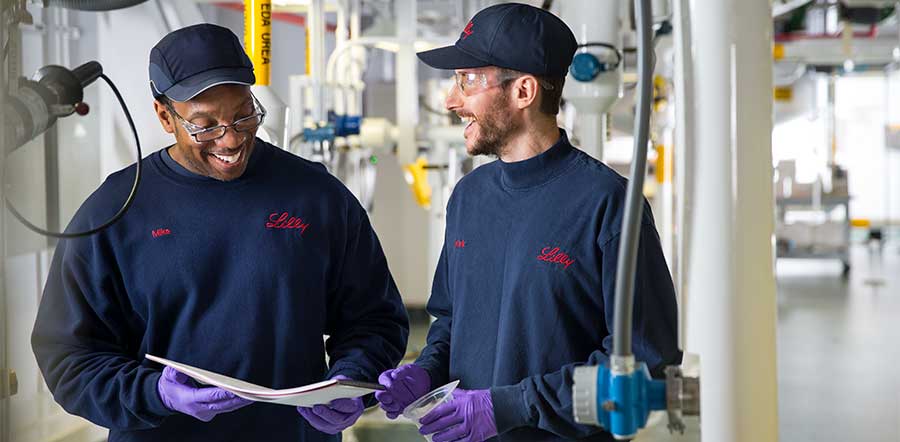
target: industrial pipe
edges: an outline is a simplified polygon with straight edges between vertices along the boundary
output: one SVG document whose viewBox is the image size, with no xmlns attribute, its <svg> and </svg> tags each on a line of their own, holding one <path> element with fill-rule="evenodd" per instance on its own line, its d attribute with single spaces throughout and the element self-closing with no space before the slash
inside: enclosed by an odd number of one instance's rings
<svg viewBox="0 0 900 442">
<path fill-rule="evenodd" d="M 271 32 L 272 10 L 271 0 L 245 0 L 244 13 L 244 33 L 245 51 L 251 59 L 254 67 L 254 72 L 256 79 L 256 85 L 266 86 L 270 84 L 271 42 Z"/>
<path fill-rule="evenodd" d="M 69 9 L 87 11 L 108 11 L 125 8 L 137 5 L 145 2 L 147 0 L 43 0 L 43 7 L 51 6 Z"/>
</svg>

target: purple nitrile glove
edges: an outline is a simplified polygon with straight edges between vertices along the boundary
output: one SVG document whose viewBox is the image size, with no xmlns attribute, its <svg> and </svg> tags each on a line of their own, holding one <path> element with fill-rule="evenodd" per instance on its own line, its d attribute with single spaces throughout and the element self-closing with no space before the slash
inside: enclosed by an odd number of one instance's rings
<svg viewBox="0 0 900 442">
<path fill-rule="evenodd" d="M 297 411 L 315 428 L 320 431 L 329 434 L 337 434 L 354 424 L 358 418 L 362 415 L 365 409 L 362 398 L 345 398 L 331 401 L 328 405 L 316 405 L 312 407 L 297 407 Z M 341 375 L 337 375 L 332 379 L 347 380 L 351 378 Z"/>
<path fill-rule="evenodd" d="M 377 380 L 387 389 L 374 393 L 376 398 L 389 419 L 396 419 L 408 405 L 429 392 L 431 382 L 430 377 L 426 370 L 415 364 L 408 364 L 382 373 Z"/>
<path fill-rule="evenodd" d="M 218 387 L 206 387 L 196 388 L 191 383 L 191 378 L 171 367 L 165 366 L 157 385 L 157 390 L 162 402 L 168 409 L 186 414 L 208 423 L 218 414 L 234 411 L 253 402 L 240 397 Z"/>
<path fill-rule="evenodd" d="M 424 435 L 435 433 L 432 437 L 432 442 L 482 442 L 498 434 L 494 417 L 494 413 L 490 390 L 467 390 L 457 389 L 452 392 L 453 399 L 439 406 L 420 419 L 420 433 Z"/>
</svg>

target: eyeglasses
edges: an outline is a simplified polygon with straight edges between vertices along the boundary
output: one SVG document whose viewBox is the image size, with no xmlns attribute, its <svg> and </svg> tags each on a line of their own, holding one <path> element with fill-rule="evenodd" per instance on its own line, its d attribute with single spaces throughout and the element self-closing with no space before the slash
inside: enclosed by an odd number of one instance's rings
<svg viewBox="0 0 900 442">
<path fill-rule="evenodd" d="M 235 120 L 231 125 L 222 125 L 206 128 L 194 124 L 186 120 L 178 114 L 170 104 L 166 103 L 167 108 L 180 122 L 186 131 L 196 143 L 204 143 L 216 140 L 222 137 L 226 134 L 228 127 L 232 128 L 235 132 L 244 133 L 251 132 L 259 127 L 263 123 L 266 113 L 265 109 L 251 92 L 254 103 L 255 114 Z"/>
<path fill-rule="evenodd" d="M 455 72 L 455 84 L 464 95 L 469 96 L 473 95 L 493 87 L 501 85 L 518 77 L 506 76 L 497 76 L 496 80 L 490 82 L 487 73 L 465 72 Z"/>
<path fill-rule="evenodd" d="M 464 95 L 471 96 L 493 87 L 499 86 L 507 82 L 521 77 L 524 74 L 498 74 L 495 80 L 489 81 L 488 73 L 480 72 L 456 72 L 454 76 L 456 85 Z M 541 87 L 548 90 L 554 89 L 554 86 L 538 78 L 538 82 Z"/>
</svg>

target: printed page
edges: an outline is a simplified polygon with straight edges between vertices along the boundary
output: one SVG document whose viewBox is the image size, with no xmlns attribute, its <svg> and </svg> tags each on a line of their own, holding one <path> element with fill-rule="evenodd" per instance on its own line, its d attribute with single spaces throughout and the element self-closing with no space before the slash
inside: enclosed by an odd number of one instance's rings
<svg viewBox="0 0 900 442">
<path fill-rule="evenodd" d="M 294 388 L 276 390 L 247 382 L 220 374 L 152 355 L 146 354 L 147 359 L 173 368 L 189 376 L 202 383 L 219 387 L 249 400 L 296 406 L 310 406 L 318 404 L 326 404 L 336 399 L 359 397 L 384 388 L 379 385 L 354 381 L 329 380 Z"/>
</svg>

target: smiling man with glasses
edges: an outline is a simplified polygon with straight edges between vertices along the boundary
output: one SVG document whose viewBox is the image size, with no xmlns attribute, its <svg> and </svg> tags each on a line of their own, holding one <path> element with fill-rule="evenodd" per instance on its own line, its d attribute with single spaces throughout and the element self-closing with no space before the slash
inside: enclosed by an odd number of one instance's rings
<svg viewBox="0 0 900 442">
<path fill-rule="evenodd" d="M 149 72 L 155 110 L 164 131 L 174 135 L 175 143 L 148 156 L 134 204 L 120 221 L 94 236 L 60 241 L 54 256 L 32 338 L 34 352 L 51 392 L 64 409 L 110 429 L 109 441 L 337 441 L 342 430 L 354 423 L 364 410 L 363 399 L 342 399 L 308 409 L 248 401 L 219 388 L 200 385 L 183 374 L 144 359 L 148 353 L 276 389 L 301 386 L 333 378 L 375 382 L 380 372 L 397 365 L 405 351 L 409 331 L 406 312 L 367 214 L 353 195 L 320 164 L 307 161 L 255 137 L 267 113 L 251 92 L 253 67 L 234 33 L 223 27 L 203 23 L 177 30 L 164 37 L 151 51 Z M 135 165 L 111 175 L 80 209 L 68 228 L 81 231 L 116 210 L 132 185 Z"/>
<path fill-rule="evenodd" d="M 499 159 L 475 169 L 457 183 L 447 206 L 445 237 L 427 309 L 435 318 L 428 333 L 427 344 L 415 363 L 383 372 L 379 381 L 388 388 L 375 394 L 389 418 L 396 418 L 411 401 L 452 380 L 460 380 L 451 400 L 437 407 L 421 419 L 420 433 L 432 435 L 432 442 L 532 441 L 613 441 L 613 436 L 596 427 L 577 424 L 573 417 L 572 376 L 575 365 L 605 363 L 611 349 L 615 278 L 627 180 L 572 145 L 556 120 L 566 73 L 578 44 L 566 24 L 550 12 L 524 4 L 506 3 L 485 8 L 473 17 L 454 45 L 420 53 L 418 58 L 435 68 L 453 70 L 455 80 L 444 106 L 463 120 L 465 145 L 469 155 L 489 155 Z M 645 206 L 637 265 L 634 313 L 634 353 L 658 377 L 666 365 L 679 363 L 675 293 L 649 207 Z"/>
</svg>

